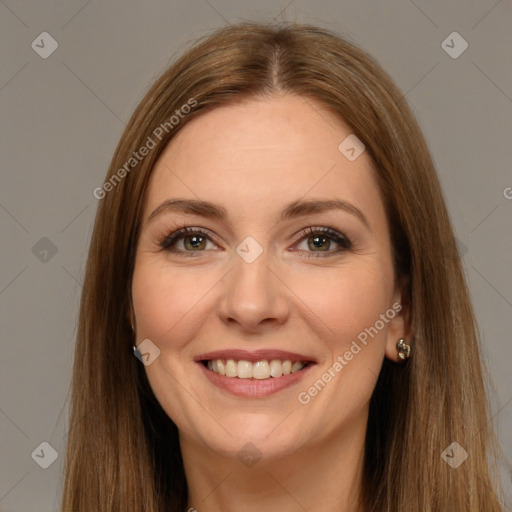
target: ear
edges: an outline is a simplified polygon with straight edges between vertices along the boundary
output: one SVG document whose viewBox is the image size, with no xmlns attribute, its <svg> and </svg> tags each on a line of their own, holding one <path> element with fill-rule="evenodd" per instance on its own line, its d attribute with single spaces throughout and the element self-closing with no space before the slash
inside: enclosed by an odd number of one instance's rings
<svg viewBox="0 0 512 512">
<path fill-rule="evenodd" d="M 393 298 L 392 304 L 390 309 L 397 314 L 389 321 L 388 326 L 386 342 L 385 354 L 388 359 L 396 363 L 400 363 L 404 362 L 399 357 L 396 346 L 399 339 L 404 338 L 406 343 L 412 347 L 413 334 L 410 317 L 411 313 L 411 307 L 408 295 L 405 291 L 408 290 L 408 284 L 409 280 L 401 279 L 401 282 L 397 284 Z"/>
</svg>

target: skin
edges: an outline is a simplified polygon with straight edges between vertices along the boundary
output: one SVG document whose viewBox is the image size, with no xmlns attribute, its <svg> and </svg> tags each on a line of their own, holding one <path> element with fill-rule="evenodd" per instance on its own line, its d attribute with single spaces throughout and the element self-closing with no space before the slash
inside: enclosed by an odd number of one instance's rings
<svg viewBox="0 0 512 512">
<path fill-rule="evenodd" d="M 392 264 L 389 228 L 370 157 L 365 151 L 352 163 L 337 148 L 352 130 L 315 100 L 286 94 L 213 109 L 186 124 L 162 153 L 152 173 L 147 190 L 132 287 L 137 344 L 148 337 L 160 350 L 159 358 L 144 368 L 156 398 L 178 427 L 189 491 L 189 506 L 200 511 L 352 511 L 361 485 L 362 460 L 369 403 L 384 357 L 399 363 L 395 344 L 400 337 L 411 339 L 402 310 L 377 333 L 307 405 L 299 403 L 297 393 L 307 390 L 360 335 L 401 299 Z M 193 360 L 199 353 L 234 348 L 253 350 L 264 348 L 280 349 L 309 355 L 318 362 L 301 382 L 264 399 L 235 397 L 211 384 Z M 342 199 L 361 209 L 371 229 L 349 212 L 333 210 L 278 222 L 278 215 L 287 203 L 300 199 Z M 229 212 L 226 221 L 167 211 L 148 222 L 149 215 L 165 200 L 176 197 L 207 200 L 221 205 Z M 194 252 L 189 239 L 176 242 L 177 253 L 163 251 L 158 243 L 176 229 L 185 226 L 205 229 L 212 235 L 193 257 L 182 256 L 184 251 Z M 335 254 L 338 244 L 330 238 L 322 242 L 332 254 L 324 258 L 311 241 L 317 234 L 300 236 L 304 228 L 330 227 L 350 238 L 354 248 Z M 237 254 L 236 248 L 249 235 L 264 249 L 261 255 L 250 265 Z M 257 448 L 262 458 L 250 468 L 239 460 L 237 453 L 249 441 Z"/>
</svg>

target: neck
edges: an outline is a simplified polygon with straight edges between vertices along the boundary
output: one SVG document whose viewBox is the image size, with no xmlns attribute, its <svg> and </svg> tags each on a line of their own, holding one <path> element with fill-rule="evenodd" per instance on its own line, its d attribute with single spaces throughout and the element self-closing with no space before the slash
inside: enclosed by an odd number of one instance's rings
<svg viewBox="0 0 512 512">
<path fill-rule="evenodd" d="M 196 510 L 200 512 L 233 512 L 243 510 L 247 512 L 261 512 L 271 510 L 290 512 L 313 510 L 317 512 L 361 512 L 357 505 L 362 481 L 364 443 L 367 417 L 364 422 L 351 426 L 349 431 L 337 432 L 321 444 L 302 447 L 285 456 L 263 457 L 251 466 L 243 464 L 238 458 L 226 458 L 206 449 L 180 433 L 180 441 L 189 493 L 187 510 Z"/>
</svg>

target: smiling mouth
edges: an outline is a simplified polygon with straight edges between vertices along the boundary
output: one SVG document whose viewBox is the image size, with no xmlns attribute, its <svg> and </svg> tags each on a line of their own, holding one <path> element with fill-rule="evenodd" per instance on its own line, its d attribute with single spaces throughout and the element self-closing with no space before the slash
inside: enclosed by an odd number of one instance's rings
<svg viewBox="0 0 512 512">
<path fill-rule="evenodd" d="M 253 362 L 247 360 L 223 359 L 211 359 L 201 361 L 206 368 L 214 373 L 223 376 L 237 379 L 260 380 L 275 379 L 302 371 L 308 366 L 314 364 L 312 361 L 293 361 L 289 359 L 284 360 L 276 359 L 266 360 L 264 359 L 259 361 Z"/>
</svg>

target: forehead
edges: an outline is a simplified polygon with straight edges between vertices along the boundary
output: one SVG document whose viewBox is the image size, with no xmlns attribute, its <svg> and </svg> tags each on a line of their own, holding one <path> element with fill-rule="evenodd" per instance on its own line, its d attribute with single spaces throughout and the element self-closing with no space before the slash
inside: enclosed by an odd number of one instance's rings
<svg viewBox="0 0 512 512">
<path fill-rule="evenodd" d="M 249 216 L 255 213 L 253 207 L 263 204 L 274 207 L 311 195 L 329 198 L 342 198 L 366 208 L 369 216 L 380 216 L 383 212 L 379 193 L 373 174 L 373 162 L 365 151 L 355 161 L 349 161 L 338 149 L 339 144 L 351 134 L 350 128 L 338 117 L 316 100 L 292 95 L 266 99 L 252 99 L 240 104 L 234 104 L 215 108 L 187 123 L 163 151 L 153 170 L 147 190 L 146 212 L 172 196 L 206 199 L 223 204 L 238 215 Z"/>
</svg>

